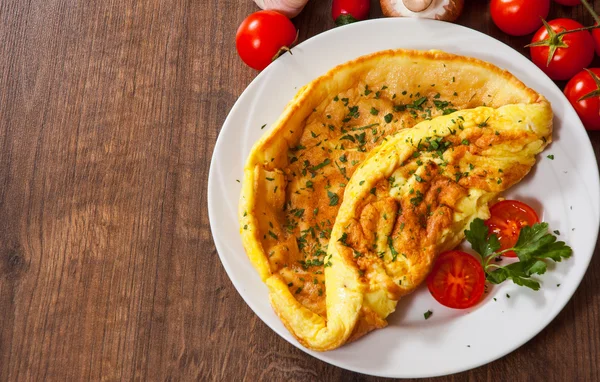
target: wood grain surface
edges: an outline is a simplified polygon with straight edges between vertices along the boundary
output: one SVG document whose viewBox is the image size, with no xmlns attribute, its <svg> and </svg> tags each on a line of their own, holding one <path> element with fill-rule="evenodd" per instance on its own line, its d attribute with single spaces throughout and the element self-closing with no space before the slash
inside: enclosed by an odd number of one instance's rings
<svg viewBox="0 0 600 382">
<path fill-rule="evenodd" d="M 249 0 L 143 1 L 1 0 L 0 9 L 0 381 L 160 380 L 277 381 L 309 381 L 316 380 L 373 381 L 377 379 L 349 372 L 314 359 L 277 336 L 246 305 L 228 279 L 213 244 L 207 213 L 207 179 L 213 147 L 224 119 L 240 93 L 257 74 L 238 59 L 233 42 L 238 24 L 257 7 Z M 564 310 L 541 334 L 515 352 L 491 364 L 447 378 L 454 381 L 513 380 L 600 381 L 600 253 L 599 248 L 578 291 Z M 529 38 L 510 38 L 491 24 L 486 1 L 471 0 L 458 22 L 491 35 L 522 51 Z M 295 21 L 302 41 L 334 26 L 330 18 L 330 0 L 312 0 Z M 550 17 L 571 16 L 589 25 L 593 21 L 580 7 L 570 8 L 553 4 Z M 600 154 L 600 133 L 590 133 L 597 158 Z M 381 17 L 378 1 L 373 1 L 371 17 Z"/>
</svg>

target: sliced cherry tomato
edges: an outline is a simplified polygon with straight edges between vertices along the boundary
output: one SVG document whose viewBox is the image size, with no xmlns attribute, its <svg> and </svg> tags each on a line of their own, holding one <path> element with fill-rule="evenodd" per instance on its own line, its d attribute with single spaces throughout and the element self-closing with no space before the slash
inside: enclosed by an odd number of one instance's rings
<svg viewBox="0 0 600 382">
<path fill-rule="evenodd" d="M 370 7 L 370 0 L 333 0 L 332 5 L 332 16 L 335 23 L 339 26 L 362 20 L 368 19 Z"/>
<path fill-rule="evenodd" d="M 501 245 L 500 251 L 514 247 L 518 239 L 522 227 L 527 226 L 531 226 L 539 222 L 538 214 L 529 206 L 522 202 L 514 200 L 504 200 L 493 205 L 490 209 L 491 216 L 485 223 L 491 232 L 497 235 Z M 510 257 L 517 257 L 513 250 L 505 253 L 503 256 Z"/>
<path fill-rule="evenodd" d="M 600 130 L 600 68 L 590 68 L 582 71 L 575 75 L 567 84 L 565 88 L 564 93 L 576 111 L 585 126 L 587 130 Z"/>
<path fill-rule="evenodd" d="M 568 6 L 575 6 L 581 4 L 581 1 L 579 0 L 553 0 L 557 3 Z"/>
<path fill-rule="evenodd" d="M 517 36 L 522 36 L 532 33 L 542 25 L 541 19 L 547 17 L 550 9 L 550 0 L 492 0 L 490 4 L 490 13 L 495 24 L 504 32 L 510 35 Z"/>
<path fill-rule="evenodd" d="M 533 37 L 532 44 L 529 45 L 532 61 L 553 80 L 567 80 L 586 67 L 592 62 L 594 55 L 594 42 L 590 33 L 586 30 L 561 35 L 560 32 L 583 28 L 583 25 L 572 19 L 561 18 L 550 21 L 543 27 L 539 29 Z"/>
<path fill-rule="evenodd" d="M 475 305 L 480 300 L 485 288 L 485 276 L 483 268 L 480 262 L 474 257 L 464 252 L 455 250 L 442 253 L 437 259 L 427 280 L 428 288 L 433 297 L 440 303 L 448 307 L 458 309 L 464 309 Z"/>
<path fill-rule="evenodd" d="M 236 36 L 236 47 L 239 55 L 244 62 L 249 66 L 257 70 L 262 70 L 265 68 L 282 53 L 289 49 L 294 43 L 297 36 L 297 32 L 292 22 L 285 16 L 277 12 L 268 10 L 263 10 L 251 14 L 242 22 L 238 29 Z"/>
</svg>

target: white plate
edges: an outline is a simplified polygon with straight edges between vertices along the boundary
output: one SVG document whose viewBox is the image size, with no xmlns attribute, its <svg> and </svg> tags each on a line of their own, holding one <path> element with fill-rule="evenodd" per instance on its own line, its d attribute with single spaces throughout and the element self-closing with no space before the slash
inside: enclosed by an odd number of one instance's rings
<svg viewBox="0 0 600 382">
<path fill-rule="evenodd" d="M 476 31 L 449 23 L 401 18 L 388 18 L 357 23 L 325 32 L 295 47 L 292 54 L 281 57 L 251 83 L 233 107 L 219 135 L 211 163 L 208 187 L 208 205 L 212 234 L 222 262 L 232 282 L 246 302 L 265 323 L 287 341 L 319 359 L 343 368 L 367 374 L 389 377 L 431 377 L 464 371 L 495 360 L 516 349 L 541 331 L 564 307 L 578 286 L 587 268 L 594 250 L 600 222 L 600 185 L 596 161 L 587 135 L 577 115 L 556 85 L 525 57 L 497 40 Z M 552 104 L 555 115 L 555 141 L 541 156 L 533 172 L 506 195 L 529 202 L 575 251 L 572 258 L 559 264 L 542 277 L 542 290 L 535 292 L 508 282 L 492 288 L 484 300 L 474 308 L 462 311 L 445 308 L 434 301 L 425 287 L 399 302 L 397 311 L 389 317 L 389 326 L 333 351 L 321 353 L 310 351 L 301 346 L 284 327 L 269 305 L 267 287 L 263 284 L 247 258 L 240 240 L 237 207 L 241 185 L 235 180 L 242 179 L 243 166 L 251 147 L 268 128 L 261 130 L 261 125 L 274 123 L 299 88 L 339 64 L 366 54 L 391 48 L 438 49 L 486 60 L 510 71 L 529 86 L 547 97 Z M 433 310 L 431 318 L 424 321 L 423 312 Z M 548 159 L 547 154 L 554 154 L 555 160 Z"/>
</svg>

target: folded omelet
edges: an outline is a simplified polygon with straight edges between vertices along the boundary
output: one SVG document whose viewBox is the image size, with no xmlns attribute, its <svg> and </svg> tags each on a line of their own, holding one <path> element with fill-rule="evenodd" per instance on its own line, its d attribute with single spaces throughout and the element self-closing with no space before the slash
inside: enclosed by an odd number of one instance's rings
<svg viewBox="0 0 600 382">
<path fill-rule="evenodd" d="M 269 287 L 271 303 L 284 324 L 303 346 L 320 351 L 333 349 L 372 330 L 386 326 L 386 318 L 394 309 L 400 297 L 414 290 L 425 278 L 437 254 L 458 245 L 464 236 L 463 231 L 475 217 L 487 218 L 487 203 L 501 192 L 522 179 L 535 163 L 535 157 L 552 139 L 552 113 L 549 103 L 510 74 L 482 61 L 435 51 L 426 52 L 397 50 L 376 53 L 339 66 L 301 89 L 269 132 L 253 147 L 246 164 L 239 210 L 243 243 L 250 260 Z"/>
</svg>

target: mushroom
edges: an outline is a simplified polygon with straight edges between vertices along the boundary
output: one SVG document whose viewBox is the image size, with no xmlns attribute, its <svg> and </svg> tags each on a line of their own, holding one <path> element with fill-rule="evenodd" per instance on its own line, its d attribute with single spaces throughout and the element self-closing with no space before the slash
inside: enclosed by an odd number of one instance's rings
<svg viewBox="0 0 600 382">
<path fill-rule="evenodd" d="M 380 0 L 382 10 L 384 15 L 392 17 L 397 17 L 402 16 L 407 17 L 428 18 L 446 21 L 455 21 L 461 13 L 464 5 L 464 0 Z"/>
<path fill-rule="evenodd" d="M 296 16 L 302 11 L 308 0 L 254 0 L 255 2 L 261 9 L 272 10 L 279 12 L 290 18 L 292 18 Z"/>
</svg>

